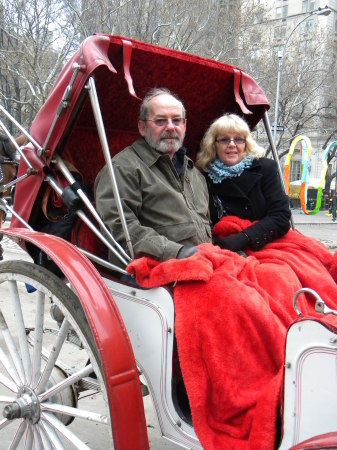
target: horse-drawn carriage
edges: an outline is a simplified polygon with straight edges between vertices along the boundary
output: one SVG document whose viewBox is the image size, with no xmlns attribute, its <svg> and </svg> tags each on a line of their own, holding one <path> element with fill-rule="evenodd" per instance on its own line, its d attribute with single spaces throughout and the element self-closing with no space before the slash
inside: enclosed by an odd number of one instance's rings
<svg viewBox="0 0 337 450">
<path fill-rule="evenodd" d="M 0 423 L 1 441 L 11 448 L 97 448 L 136 449 L 149 448 L 140 380 L 149 391 L 162 435 L 183 448 L 203 448 L 193 427 L 187 398 L 181 382 L 175 339 L 175 315 L 172 285 L 146 289 L 122 280 L 127 271 L 108 262 L 108 251 L 113 252 L 126 267 L 132 259 L 132 245 L 126 253 L 102 221 L 94 206 L 93 187 L 95 177 L 104 164 L 110 166 L 111 180 L 118 203 L 119 196 L 110 157 L 136 139 L 140 100 L 151 87 L 164 86 L 181 96 L 187 109 L 188 124 L 185 142 L 191 157 L 195 157 L 201 139 L 210 122 L 225 112 L 233 112 L 244 116 L 252 129 L 262 120 L 276 160 L 267 113 L 269 105 L 263 91 L 248 74 L 236 67 L 117 36 L 96 35 L 87 39 L 64 68 L 28 133 L 1 106 L 1 111 L 27 139 L 27 145 L 20 147 L 10 138 L 21 154 L 17 177 L 2 187 L 2 193 L 15 184 L 16 190 L 13 206 L 1 197 L 1 206 L 12 213 L 11 227 L 0 230 L 3 234 L 18 243 L 34 261 L 3 261 L 0 266 L 1 299 L 0 396 L 4 417 Z M 330 432 L 315 442 L 295 448 L 323 448 L 323 442 L 337 443 L 332 432 L 337 429 L 335 414 L 337 376 L 334 367 L 337 355 L 335 331 L 312 320 L 304 320 L 291 327 L 287 343 L 287 362 L 289 370 L 285 377 L 283 406 L 278 446 L 283 450 L 316 435 Z M 317 294 L 310 292 L 323 312 L 329 312 Z M 120 213 L 126 236 L 128 232 L 121 208 Z M 305 329 L 298 341 L 298 328 Z M 324 387 L 321 382 L 320 372 L 324 373 Z M 324 404 L 323 421 L 319 408 Z M 9 134 L 3 122 L 1 127 Z"/>
</svg>

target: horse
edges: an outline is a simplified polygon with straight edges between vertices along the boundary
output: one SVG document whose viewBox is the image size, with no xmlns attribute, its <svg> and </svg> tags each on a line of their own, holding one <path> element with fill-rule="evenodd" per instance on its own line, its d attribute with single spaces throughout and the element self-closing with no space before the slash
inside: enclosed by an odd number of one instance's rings
<svg viewBox="0 0 337 450">
<path fill-rule="evenodd" d="M 2 187 L 5 186 L 16 177 L 18 165 L 20 157 L 19 153 L 16 148 L 12 141 L 5 135 L 0 133 L 0 198 L 9 198 L 9 201 L 12 202 L 11 187 L 9 187 L 3 191 Z M 25 143 L 26 139 L 25 135 L 21 135 L 14 139 L 18 146 L 21 146 Z M 4 211 L 0 210 L 0 223 L 3 221 Z"/>
<path fill-rule="evenodd" d="M 12 187 L 9 187 L 3 191 L 2 187 L 6 185 L 16 177 L 20 155 L 12 141 L 8 137 L 8 136 L 0 133 L 0 198 L 9 198 L 10 203 L 14 202 L 13 201 L 13 194 Z M 5 220 L 6 216 L 6 210 L 0 206 L 0 228 Z M 26 138 L 23 134 L 15 138 L 15 142 L 20 146 L 24 145 Z M 0 260 L 4 259 L 3 258 L 3 250 L 0 243 Z"/>
</svg>

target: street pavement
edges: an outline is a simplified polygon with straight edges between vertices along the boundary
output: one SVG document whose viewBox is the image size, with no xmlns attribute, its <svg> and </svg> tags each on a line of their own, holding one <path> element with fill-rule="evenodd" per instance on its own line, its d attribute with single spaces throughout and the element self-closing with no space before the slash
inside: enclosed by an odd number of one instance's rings
<svg viewBox="0 0 337 450">
<path fill-rule="evenodd" d="M 305 215 L 299 208 L 292 210 L 292 217 L 295 229 L 306 235 L 321 240 L 333 253 L 337 248 L 337 222 L 333 222 L 331 217 L 327 216 L 325 211 L 321 211 L 317 214 L 313 215 Z M 144 397 L 144 406 L 146 417 L 149 440 L 151 450 L 176 450 L 182 447 L 162 438 L 153 407 L 150 396 Z M 30 261 L 31 259 L 22 249 L 9 238 L 4 237 L 1 243 L 4 249 L 4 260 L 11 260 L 16 259 Z M 10 224 L 5 222 L 4 227 L 8 227 Z"/>
<path fill-rule="evenodd" d="M 292 210 L 292 215 L 295 228 L 305 235 L 315 238 L 323 242 L 330 250 L 334 252 L 337 248 L 337 222 L 332 222 L 332 217 L 327 215 L 327 211 L 320 211 L 316 214 L 305 214 L 300 208 Z"/>
</svg>

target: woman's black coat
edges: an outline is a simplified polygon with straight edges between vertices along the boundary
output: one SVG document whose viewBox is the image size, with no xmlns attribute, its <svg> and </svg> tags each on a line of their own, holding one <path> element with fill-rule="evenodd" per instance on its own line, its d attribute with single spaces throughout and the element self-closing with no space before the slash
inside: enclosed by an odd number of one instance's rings
<svg viewBox="0 0 337 450">
<path fill-rule="evenodd" d="M 212 225 L 218 222 L 223 215 L 231 215 L 257 222 L 244 230 L 245 234 L 249 237 L 249 245 L 252 249 L 257 250 L 261 248 L 270 241 L 282 236 L 289 230 L 291 214 L 289 207 L 289 201 L 288 197 L 284 191 L 279 175 L 277 163 L 273 160 L 266 158 L 261 158 L 253 161 L 252 166 L 244 171 L 240 176 L 223 180 L 221 183 L 217 184 L 212 181 L 206 173 L 204 173 L 208 184 L 210 199 L 210 210 Z"/>
</svg>

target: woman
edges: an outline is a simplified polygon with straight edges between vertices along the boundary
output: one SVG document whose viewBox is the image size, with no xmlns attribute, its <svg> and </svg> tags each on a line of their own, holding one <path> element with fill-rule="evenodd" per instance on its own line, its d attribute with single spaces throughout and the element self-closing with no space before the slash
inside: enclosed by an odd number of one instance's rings
<svg viewBox="0 0 337 450">
<path fill-rule="evenodd" d="M 248 124 L 236 114 L 225 114 L 213 122 L 205 134 L 197 160 L 197 165 L 203 172 L 206 178 L 209 190 L 211 219 L 213 227 L 223 216 L 237 216 L 243 219 L 248 219 L 255 222 L 241 232 L 224 238 L 214 238 L 214 243 L 225 249 L 240 251 L 248 247 L 256 251 L 269 242 L 286 234 L 290 227 L 291 213 L 289 207 L 289 200 L 282 186 L 276 162 L 264 157 L 266 151 L 253 140 Z"/>
</svg>

